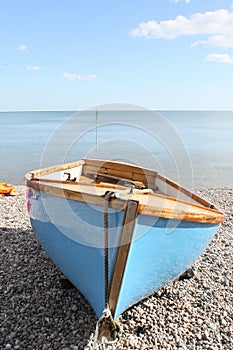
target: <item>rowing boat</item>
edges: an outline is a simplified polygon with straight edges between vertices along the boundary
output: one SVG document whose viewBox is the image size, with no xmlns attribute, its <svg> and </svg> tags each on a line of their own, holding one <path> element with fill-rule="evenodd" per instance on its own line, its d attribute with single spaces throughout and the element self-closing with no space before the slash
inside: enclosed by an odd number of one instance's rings
<svg viewBox="0 0 233 350">
<path fill-rule="evenodd" d="M 192 265 L 207 247 L 225 216 L 222 212 L 209 202 L 160 174 L 154 170 L 131 164 L 101 159 L 84 159 L 77 162 L 69 163 L 33 171 L 24 175 L 27 188 L 27 205 L 32 226 L 41 244 L 51 259 L 74 285 L 79 289 L 100 318 L 108 305 L 114 321 L 128 308 L 178 277 Z"/>
</svg>

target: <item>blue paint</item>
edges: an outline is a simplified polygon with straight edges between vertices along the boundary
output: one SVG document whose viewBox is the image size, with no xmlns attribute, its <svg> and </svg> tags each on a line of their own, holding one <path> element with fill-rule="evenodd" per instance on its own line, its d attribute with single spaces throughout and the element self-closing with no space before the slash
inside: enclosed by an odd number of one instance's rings
<svg viewBox="0 0 233 350">
<path fill-rule="evenodd" d="M 58 267 L 86 298 L 95 311 L 99 318 L 105 306 L 104 289 L 104 228 L 103 208 L 96 206 L 44 194 L 33 190 L 29 195 L 31 223 L 42 245 L 51 259 Z M 209 243 L 217 229 L 218 225 L 171 220 L 140 215 L 136 219 L 135 228 L 123 279 L 120 293 L 114 317 L 115 319 L 129 307 L 162 287 L 180 275 L 195 262 Z M 111 280 L 124 217 L 124 212 L 111 209 L 109 210 L 109 284 Z"/>
<path fill-rule="evenodd" d="M 41 244 L 51 259 L 66 276 L 80 291 L 83 294 L 95 311 L 98 317 L 100 317 L 105 306 L 104 287 L 104 260 L 103 237 L 104 236 L 103 225 L 104 221 L 102 208 L 94 206 L 89 206 L 84 203 L 69 201 L 61 198 L 49 196 L 42 193 L 37 198 L 30 196 L 31 206 L 30 214 L 32 226 L 36 233 Z M 113 247 L 109 249 L 109 282 L 111 280 L 116 254 L 116 246 L 119 240 L 123 218 L 123 213 L 111 210 L 109 216 L 110 238 L 109 240 Z M 90 239 L 90 244 L 82 237 L 87 234 L 88 236 L 95 235 L 94 239 Z M 67 211 L 72 210 L 73 222 L 65 220 L 66 214 L 70 217 L 71 213 Z M 59 224 L 55 224 L 54 218 L 56 218 Z M 69 230 L 71 238 L 66 235 Z M 91 229 L 91 234 L 86 231 Z M 48 205 L 52 205 L 53 211 Z M 58 218 L 64 218 L 64 220 L 58 220 Z M 78 228 L 78 223 L 82 223 Z"/>
<path fill-rule="evenodd" d="M 175 220 L 169 220 L 161 218 L 157 219 L 152 228 L 147 223 L 156 219 L 139 215 L 136 224 L 132 243 L 130 249 L 124 276 L 115 314 L 115 319 L 129 307 L 145 297 L 151 294 L 179 276 L 189 267 L 195 262 L 209 243 L 217 229 L 219 225 L 213 225 L 187 222 L 183 221 L 179 223 L 178 227 L 174 226 L 177 224 Z M 175 228 L 172 230 L 167 228 L 168 225 Z"/>
</svg>

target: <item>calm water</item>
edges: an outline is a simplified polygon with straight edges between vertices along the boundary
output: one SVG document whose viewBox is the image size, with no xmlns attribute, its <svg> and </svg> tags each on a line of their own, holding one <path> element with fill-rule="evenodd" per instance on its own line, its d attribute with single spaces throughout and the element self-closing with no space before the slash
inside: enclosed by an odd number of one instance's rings
<svg viewBox="0 0 233 350">
<path fill-rule="evenodd" d="M 83 157 L 102 157 L 132 162 L 151 167 L 155 167 L 162 173 L 187 187 L 198 186 L 233 186 L 233 112 L 161 111 L 157 113 L 142 110 L 134 111 L 100 111 L 96 115 L 96 110 L 77 113 L 71 112 L 0 112 L 0 147 L 1 151 L 0 164 L 0 182 L 6 182 L 16 184 L 23 184 L 25 172 L 42 167 L 77 160 Z M 98 120 L 98 131 L 96 131 L 96 120 Z"/>
</svg>

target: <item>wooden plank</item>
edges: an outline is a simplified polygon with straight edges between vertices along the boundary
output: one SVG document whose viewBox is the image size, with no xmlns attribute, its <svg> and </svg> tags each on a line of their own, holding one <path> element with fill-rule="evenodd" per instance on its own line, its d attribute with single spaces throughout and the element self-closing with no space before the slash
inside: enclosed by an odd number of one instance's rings
<svg viewBox="0 0 233 350">
<path fill-rule="evenodd" d="M 174 188 L 176 188 L 174 189 L 183 193 L 194 200 L 195 201 L 206 207 L 214 209 L 214 206 L 210 203 L 208 201 L 192 192 L 185 188 L 181 186 L 175 182 L 159 174 L 158 173 L 158 178 L 162 180 L 162 181 L 166 183 L 170 186 Z"/>
<path fill-rule="evenodd" d="M 96 173 L 90 172 L 86 174 L 97 181 L 110 183 L 115 184 L 124 185 L 124 186 L 130 185 L 141 188 L 145 188 L 145 187 L 144 183 L 137 181 L 132 181 L 131 179 L 123 177 L 118 177 L 107 174 L 101 173 Z M 124 184 L 125 182 L 125 185 Z"/>
<path fill-rule="evenodd" d="M 32 177 L 32 173 L 35 177 L 38 177 L 46 175 L 54 172 L 61 171 L 69 169 L 83 165 L 85 163 L 84 160 L 79 160 L 81 161 L 70 163 L 68 163 L 60 165 L 53 166 L 42 169 L 35 170 L 30 172 L 25 175 L 25 177 Z"/>
<path fill-rule="evenodd" d="M 91 165 L 85 165 L 83 169 L 83 173 L 86 177 L 89 173 L 102 174 L 104 174 L 119 177 L 119 178 L 124 177 L 130 179 L 132 179 L 133 175 L 133 173 L 129 171 L 118 170 L 105 167 L 99 167 Z"/>
<path fill-rule="evenodd" d="M 158 173 L 157 172 L 151 169 L 127 163 L 126 163 L 111 161 L 106 160 L 106 161 L 98 159 L 86 159 L 85 162 L 85 164 L 95 166 L 99 168 L 102 167 L 113 169 L 121 171 L 128 171 L 140 174 L 145 174 L 154 176 Z"/>
<path fill-rule="evenodd" d="M 133 173 L 133 175 L 132 179 L 136 181 L 140 181 L 146 184 L 149 189 L 150 187 L 155 185 L 156 178 L 157 174 L 156 176 L 154 175 L 150 175 L 135 173 Z"/>
<path fill-rule="evenodd" d="M 132 239 L 137 213 L 138 205 L 138 201 L 128 200 L 127 204 L 120 240 L 119 244 L 115 263 L 111 283 L 109 295 L 109 307 L 112 313 L 113 317 L 114 317 L 115 312 L 124 274 L 125 268 Z"/>
<path fill-rule="evenodd" d="M 158 194 L 141 194 L 135 193 L 137 194 L 121 194 L 121 198 L 118 199 L 112 198 L 109 204 L 110 207 L 118 210 L 125 210 L 125 200 L 131 198 L 139 201 L 138 214 L 177 220 L 205 223 L 212 223 L 216 224 L 225 221 L 225 215 L 219 210 L 201 206 Z M 57 183 L 48 181 L 34 181 L 26 178 L 26 185 L 36 190 L 52 195 L 73 200 L 87 203 L 95 205 L 104 206 L 104 193 L 111 187 L 102 185 L 102 191 L 95 185 L 87 185 L 87 184 L 80 186 L 70 182 L 62 185 L 59 181 Z"/>
<path fill-rule="evenodd" d="M 85 164 L 83 168 L 83 174 L 87 176 L 88 172 L 98 173 L 102 173 L 121 178 L 124 178 L 136 181 L 144 182 L 146 188 L 147 187 L 154 186 L 157 173 L 156 171 L 141 167 L 136 166 L 134 165 L 115 162 L 106 161 L 94 159 L 87 159 Z"/>
<path fill-rule="evenodd" d="M 110 189 L 117 191 L 118 190 L 125 191 L 127 188 L 124 186 L 122 186 L 110 183 L 99 183 L 93 182 L 93 180 L 84 176 L 80 176 L 80 181 L 65 181 L 57 180 L 42 178 L 33 177 L 30 181 L 32 182 L 36 182 L 41 184 L 54 185 L 55 187 L 59 187 L 63 189 L 67 188 L 76 191 L 84 192 L 85 188 L 87 187 L 91 188 L 90 192 L 95 193 L 94 188 L 102 188 L 106 190 L 106 191 Z"/>
<path fill-rule="evenodd" d="M 83 166 L 82 175 L 87 177 L 87 175 L 89 172 L 93 172 L 97 173 L 99 168 L 96 167 L 92 165 L 88 165 L 86 164 Z"/>
<path fill-rule="evenodd" d="M 102 169 L 103 168 L 99 169 L 98 173 L 104 173 L 108 175 L 114 176 L 119 178 L 123 178 L 130 179 L 130 181 L 133 177 L 133 175 L 132 171 L 123 171 L 122 169 L 118 170 L 110 168 L 104 168 Z"/>
</svg>

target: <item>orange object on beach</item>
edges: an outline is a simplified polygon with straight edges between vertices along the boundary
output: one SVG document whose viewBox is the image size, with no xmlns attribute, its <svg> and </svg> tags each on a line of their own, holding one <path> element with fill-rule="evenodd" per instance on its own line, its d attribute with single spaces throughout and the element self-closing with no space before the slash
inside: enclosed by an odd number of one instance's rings
<svg viewBox="0 0 233 350">
<path fill-rule="evenodd" d="M 19 196 L 20 194 L 20 193 L 16 191 L 15 187 L 11 185 L 9 185 L 6 183 L 0 183 L 0 197 L 2 197 L 6 195 L 15 196 Z"/>
</svg>

